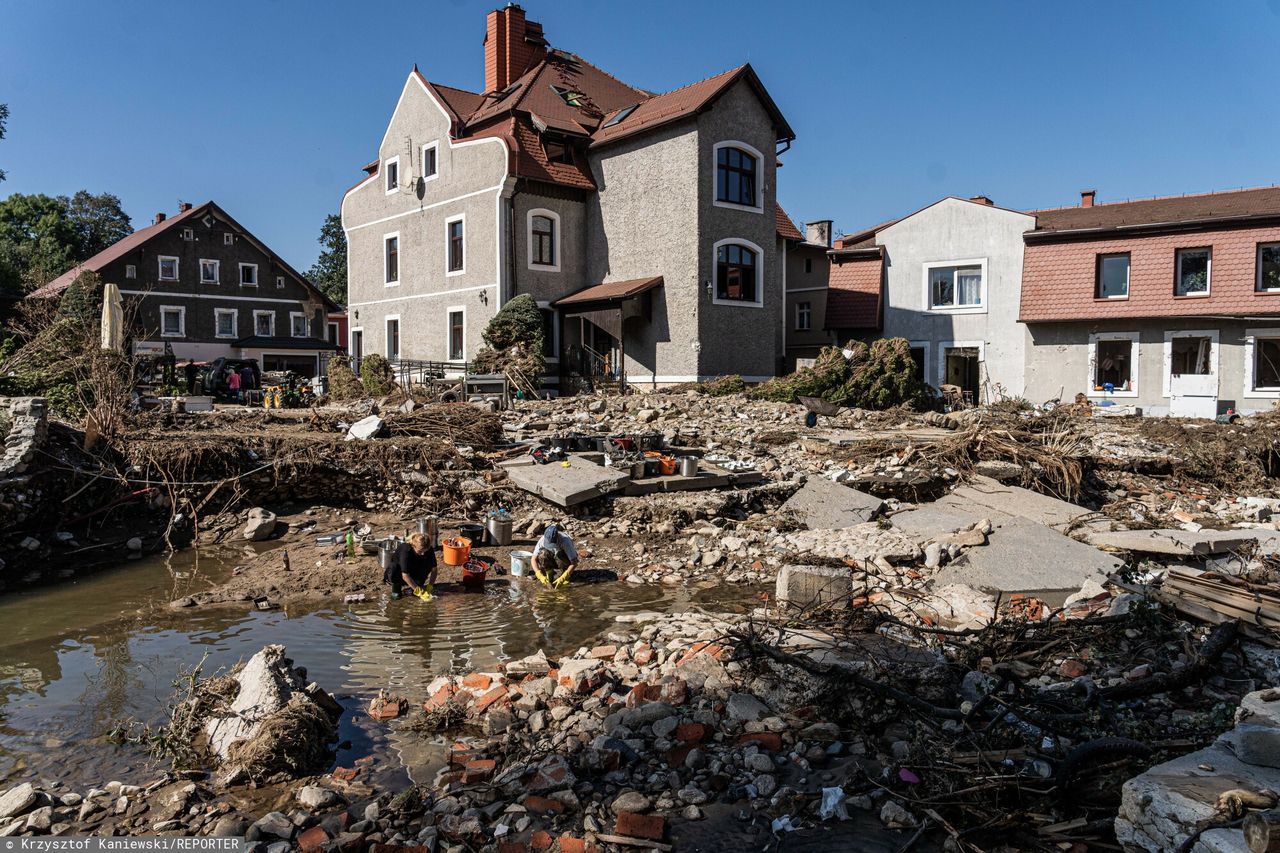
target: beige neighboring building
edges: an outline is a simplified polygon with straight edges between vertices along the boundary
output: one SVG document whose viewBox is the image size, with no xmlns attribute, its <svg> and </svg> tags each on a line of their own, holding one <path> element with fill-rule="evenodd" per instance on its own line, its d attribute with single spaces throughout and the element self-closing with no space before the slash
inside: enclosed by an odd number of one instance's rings
<svg viewBox="0 0 1280 853">
<path fill-rule="evenodd" d="M 804 235 L 789 220 L 784 224 L 791 229 L 785 232 L 780 220 L 779 231 L 786 240 L 785 280 L 786 306 L 784 314 L 786 372 L 793 372 L 799 366 L 809 364 L 824 347 L 838 343 L 834 331 L 827 328 L 826 320 L 830 262 L 828 254 L 832 247 L 832 221 L 828 220 L 806 223 Z"/>
<path fill-rule="evenodd" d="M 415 68 L 409 75 L 366 177 L 344 195 L 341 212 L 349 243 L 349 348 L 354 356 L 377 352 L 395 359 L 449 362 L 461 368 L 482 346 L 481 332 L 501 306 L 518 294 L 532 294 L 545 314 L 550 381 L 565 390 L 625 383 L 643 388 L 738 373 L 753 381 L 772 377 L 783 367 L 786 239 L 780 233 L 776 197 L 776 151 L 795 135 L 749 64 L 667 93 L 656 94 L 625 84 L 573 54 L 550 47 L 540 26 L 513 3 L 487 15 L 484 90 L 476 93 L 431 82 Z"/>
</svg>

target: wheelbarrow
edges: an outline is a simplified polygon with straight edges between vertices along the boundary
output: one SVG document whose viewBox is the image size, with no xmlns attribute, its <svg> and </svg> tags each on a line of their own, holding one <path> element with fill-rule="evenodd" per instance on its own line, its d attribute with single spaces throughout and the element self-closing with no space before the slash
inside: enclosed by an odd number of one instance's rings
<svg viewBox="0 0 1280 853">
<path fill-rule="evenodd" d="M 797 400 L 807 409 L 804 419 L 805 427 L 814 428 L 818 425 L 818 416 L 835 417 L 839 415 L 841 409 L 838 405 L 816 397 L 800 396 Z"/>
</svg>

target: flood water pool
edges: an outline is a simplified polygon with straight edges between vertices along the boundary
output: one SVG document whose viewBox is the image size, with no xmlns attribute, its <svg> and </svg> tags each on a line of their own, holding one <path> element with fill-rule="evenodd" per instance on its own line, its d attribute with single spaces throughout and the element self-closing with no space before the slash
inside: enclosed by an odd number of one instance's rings
<svg viewBox="0 0 1280 853">
<path fill-rule="evenodd" d="M 442 746 L 369 720 L 362 711 L 381 687 L 420 701 L 434 675 L 484 668 L 543 649 L 552 655 L 574 650 L 613 623 L 619 614 L 648 610 L 681 611 L 695 606 L 718 611 L 744 611 L 756 602 L 754 591 L 725 585 L 706 588 L 635 586 L 620 582 L 574 586 L 552 592 L 525 581 L 502 578 L 489 582 L 484 592 L 444 594 L 425 604 L 411 597 L 346 605 L 339 602 L 263 612 L 237 607 L 173 611 L 166 603 L 227 576 L 242 552 L 234 549 L 148 558 L 62 585 L 15 592 L 0 599 L 0 789 L 17 780 L 58 780 L 79 789 L 113 780 L 147 783 L 165 766 L 138 746 L 111 744 L 106 735 L 123 719 L 159 723 L 178 670 L 204 662 L 205 674 L 229 667 L 270 643 L 285 644 L 296 665 L 307 667 L 309 678 L 336 695 L 345 708 L 337 764 L 348 766 L 359 757 L 374 756 L 374 779 L 406 778 L 429 782 Z"/>
</svg>

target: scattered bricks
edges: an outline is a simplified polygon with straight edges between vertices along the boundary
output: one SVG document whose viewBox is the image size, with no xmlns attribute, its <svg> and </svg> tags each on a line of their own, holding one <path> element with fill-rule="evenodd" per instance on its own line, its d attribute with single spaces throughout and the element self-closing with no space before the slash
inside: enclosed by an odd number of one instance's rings
<svg viewBox="0 0 1280 853">
<path fill-rule="evenodd" d="M 550 848 L 553 842 L 552 836 L 547 832 L 543 830 L 538 830 L 533 835 L 530 841 L 530 847 L 535 850 L 546 850 Z"/>
<path fill-rule="evenodd" d="M 1078 660 L 1072 659 L 1066 659 L 1059 667 L 1058 671 L 1059 675 L 1065 678 L 1077 678 L 1083 676 L 1088 672 L 1088 668 L 1085 664 Z"/>
<path fill-rule="evenodd" d="M 520 803 L 531 813 L 541 815 L 561 815 L 565 810 L 564 804 L 557 800 L 536 795 L 529 795 Z"/>
<path fill-rule="evenodd" d="M 560 853 L 599 853 L 599 847 L 595 844 L 589 844 L 586 840 L 567 835 L 562 835 L 558 840 Z"/>
<path fill-rule="evenodd" d="M 462 683 L 465 687 L 480 691 L 487 691 L 492 683 L 492 678 L 482 673 L 471 673 L 463 678 Z"/>
<path fill-rule="evenodd" d="M 428 712 L 434 711 L 444 706 L 455 694 L 455 687 L 451 684 L 447 684 L 437 689 L 424 705 L 424 710 Z"/>
<path fill-rule="evenodd" d="M 655 815 L 644 815 L 624 811 L 617 815 L 614 832 L 618 835 L 635 838 L 639 838 L 656 841 L 661 841 L 665 834 L 665 818 Z"/>
<path fill-rule="evenodd" d="M 492 778 L 496 770 L 496 761 L 491 759 L 478 759 L 467 762 L 465 766 L 462 780 L 464 784 L 475 784 L 488 781 Z"/>
<path fill-rule="evenodd" d="M 755 743 L 760 749 L 771 752 L 779 752 L 782 748 L 782 739 L 780 733 L 768 732 L 758 732 L 741 735 L 738 741 L 740 745 L 744 745 Z"/>
<path fill-rule="evenodd" d="M 404 700 L 397 698 L 392 698 L 379 696 L 373 699 L 368 710 L 369 716 L 374 720 L 384 721 L 396 719 L 402 714 L 405 707 Z"/>
<path fill-rule="evenodd" d="M 696 744 L 704 742 L 710 737 L 711 733 L 710 727 L 704 724 L 694 723 L 687 723 L 678 725 L 675 731 L 675 736 L 678 741 L 682 743 Z"/>
<path fill-rule="evenodd" d="M 654 650 L 647 644 L 642 644 L 632 653 L 632 660 L 637 664 L 643 666 L 650 664 L 653 660 L 655 656 Z"/>
<path fill-rule="evenodd" d="M 355 780 L 359 772 L 358 768 L 348 768 L 338 767 L 332 771 L 331 776 L 334 778 L 344 782 L 351 782 Z"/>
<path fill-rule="evenodd" d="M 506 688 L 502 686 L 498 686 L 489 691 L 476 700 L 469 713 L 474 716 L 483 713 L 491 706 L 508 696 Z"/>
<path fill-rule="evenodd" d="M 299 849 L 307 853 L 317 850 L 330 839 L 329 835 L 322 826 L 316 825 L 298 835 L 296 839 L 296 843 Z"/>
<path fill-rule="evenodd" d="M 589 654 L 590 658 L 601 660 L 612 660 L 616 655 L 618 651 L 616 645 L 603 645 L 592 648 Z"/>
<path fill-rule="evenodd" d="M 472 748 L 460 742 L 455 742 L 450 748 L 447 761 L 450 767 L 463 767 L 471 761 L 479 759 L 482 755 L 480 751 Z"/>
<path fill-rule="evenodd" d="M 688 649 L 676 664 L 677 667 L 682 666 L 688 662 L 705 649 L 709 644 L 705 642 L 698 642 Z"/>
</svg>

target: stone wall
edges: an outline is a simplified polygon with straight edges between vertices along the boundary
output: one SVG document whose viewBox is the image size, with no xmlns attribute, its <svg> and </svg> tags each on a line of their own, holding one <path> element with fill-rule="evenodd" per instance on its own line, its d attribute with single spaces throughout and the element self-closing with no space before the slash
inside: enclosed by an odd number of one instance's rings
<svg viewBox="0 0 1280 853">
<path fill-rule="evenodd" d="M 0 461 L 0 480 L 24 474 L 37 451 L 43 444 L 47 436 L 47 403 L 45 399 L 36 397 L 0 398 L 0 415 L 7 428 L 3 457 Z"/>
</svg>

